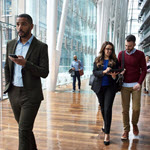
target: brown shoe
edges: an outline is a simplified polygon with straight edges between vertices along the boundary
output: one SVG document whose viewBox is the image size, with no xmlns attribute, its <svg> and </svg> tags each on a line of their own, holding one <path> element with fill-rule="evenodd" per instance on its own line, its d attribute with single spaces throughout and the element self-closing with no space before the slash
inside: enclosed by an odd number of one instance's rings
<svg viewBox="0 0 150 150">
<path fill-rule="evenodd" d="M 137 125 L 133 125 L 133 132 L 136 137 L 139 133 L 139 130 Z"/>
<path fill-rule="evenodd" d="M 123 135 L 121 137 L 122 140 L 127 140 L 128 138 L 129 132 L 128 131 L 124 131 Z"/>
<path fill-rule="evenodd" d="M 146 90 L 145 89 L 144 94 L 148 94 L 150 93 Z"/>
</svg>

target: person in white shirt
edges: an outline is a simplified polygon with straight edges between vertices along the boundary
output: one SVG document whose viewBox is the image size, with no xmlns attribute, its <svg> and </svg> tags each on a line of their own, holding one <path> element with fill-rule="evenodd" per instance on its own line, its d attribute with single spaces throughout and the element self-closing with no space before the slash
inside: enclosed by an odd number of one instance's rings
<svg viewBox="0 0 150 150">
<path fill-rule="evenodd" d="M 145 94 L 149 94 L 150 88 L 150 62 L 149 57 L 147 54 L 145 58 L 146 60 L 147 68 L 147 72 L 144 84 L 144 92 Z"/>
</svg>

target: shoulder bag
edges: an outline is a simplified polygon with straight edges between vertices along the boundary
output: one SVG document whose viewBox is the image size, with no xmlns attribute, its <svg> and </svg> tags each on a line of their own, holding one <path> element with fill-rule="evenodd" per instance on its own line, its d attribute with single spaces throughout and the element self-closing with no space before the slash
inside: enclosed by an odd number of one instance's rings
<svg viewBox="0 0 150 150">
<path fill-rule="evenodd" d="M 91 74 L 89 80 L 89 85 L 92 86 L 95 78 L 94 74 Z"/>
<path fill-rule="evenodd" d="M 84 73 L 83 68 L 82 70 L 79 70 L 79 72 L 80 76 L 84 75 Z M 78 68 L 80 69 L 81 63 L 80 65 L 80 61 L 78 61 Z"/>
<path fill-rule="evenodd" d="M 117 86 L 116 92 L 122 91 L 121 90 L 123 83 L 124 78 L 123 74 L 119 74 L 118 77 L 117 82 L 116 80 Z M 124 71 L 124 56 L 125 58 L 124 54 L 125 56 L 125 51 L 122 51 L 122 61 L 121 66 L 122 64 L 122 68 Z"/>
</svg>

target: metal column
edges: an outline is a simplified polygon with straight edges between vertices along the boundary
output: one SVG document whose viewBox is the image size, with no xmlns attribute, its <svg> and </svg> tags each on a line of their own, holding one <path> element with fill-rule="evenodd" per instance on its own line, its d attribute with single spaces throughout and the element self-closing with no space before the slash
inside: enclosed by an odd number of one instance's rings
<svg viewBox="0 0 150 150">
<path fill-rule="evenodd" d="M 2 27 L 0 22 L 0 100 L 4 99 L 3 98 L 3 76 L 2 73 L 3 75 L 2 70 Z"/>
<path fill-rule="evenodd" d="M 67 15 L 68 6 L 69 0 L 64 0 L 63 5 L 62 12 L 59 29 L 57 40 L 56 42 L 56 38 L 57 16 L 57 5 L 58 3 L 54 0 L 53 0 L 50 6 L 50 2 L 48 2 L 47 7 L 48 10 L 47 15 L 47 42 L 49 46 L 49 52 L 50 70 L 50 74 L 48 78 L 48 90 L 50 91 L 54 91 L 56 87 L 57 79 L 59 68 L 60 59 L 61 55 L 61 51 L 63 39 L 64 34 L 65 26 Z M 50 32 L 51 34 L 51 35 L 49 34 Z M 56 44 L 57 41 L 57 46 Z"/>
<path fill-rule="evenodd" d="M 100 0 L 97 4 L 97 55 L 100 50 L 100 46 L 101 48 L 100 44 L 101 36 L 100 38 L 101 30 L 101 26 L 102 16 L 102 12 L 101 14 L 102 10 L 102 3 Z"/>
<path fill-rule="evenodd" d="M 114 23 L 114 32 L 113 39 L 113 43 L 116 43 L 117 36 L 116 32 L 117 34 L 117 22 L 118 24 L 117 20 L 118 21 L 117 17 L 118 9 L 118 5 L 119 1 L 117 0 L 115 2 L 115 10 Z"/>
<path fill-rule="evenodd" d="M 47 90 L 52 91 L 54 91 L 56 86 L 56 38 L 57 32 L 56 34 L 57 26 L 57 12 L 58 0 L 48 0 L 47 3 L 47 40 L 49 56 L 49 70 L 50 72 L 47 78 Z"/>
</svg>

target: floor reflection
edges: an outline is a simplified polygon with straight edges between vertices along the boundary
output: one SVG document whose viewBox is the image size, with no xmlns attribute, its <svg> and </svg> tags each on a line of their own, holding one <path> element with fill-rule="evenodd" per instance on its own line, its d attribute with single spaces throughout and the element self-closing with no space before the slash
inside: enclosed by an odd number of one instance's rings
<svg viewBox="0 0 150 150">
<path fill-rule="evenodd" d="M 100 107 L 99 105 L 98 108 L 96 118 L 96 124 L 97 126 L 101 126 L 101 121 L 102 123 L 101 119 L 102 119 Z"/>
<path fill-rule="evenodd" d="M 73 93 L 72 102 L 70 106 L 70 112 L 75 113 L 79 113 L 83 111 L 83 105 L 79 104 L 81 103 L 81 94 L 79 93 Z"/>
<path fill-rule="evenodd" d="M 130 139 L 128 140 L 122 140 L 122 143 L 121 150 L 129 149 L 130 150 L 137 150 L 139 141 L 139 139 Z"/>
</svg>

